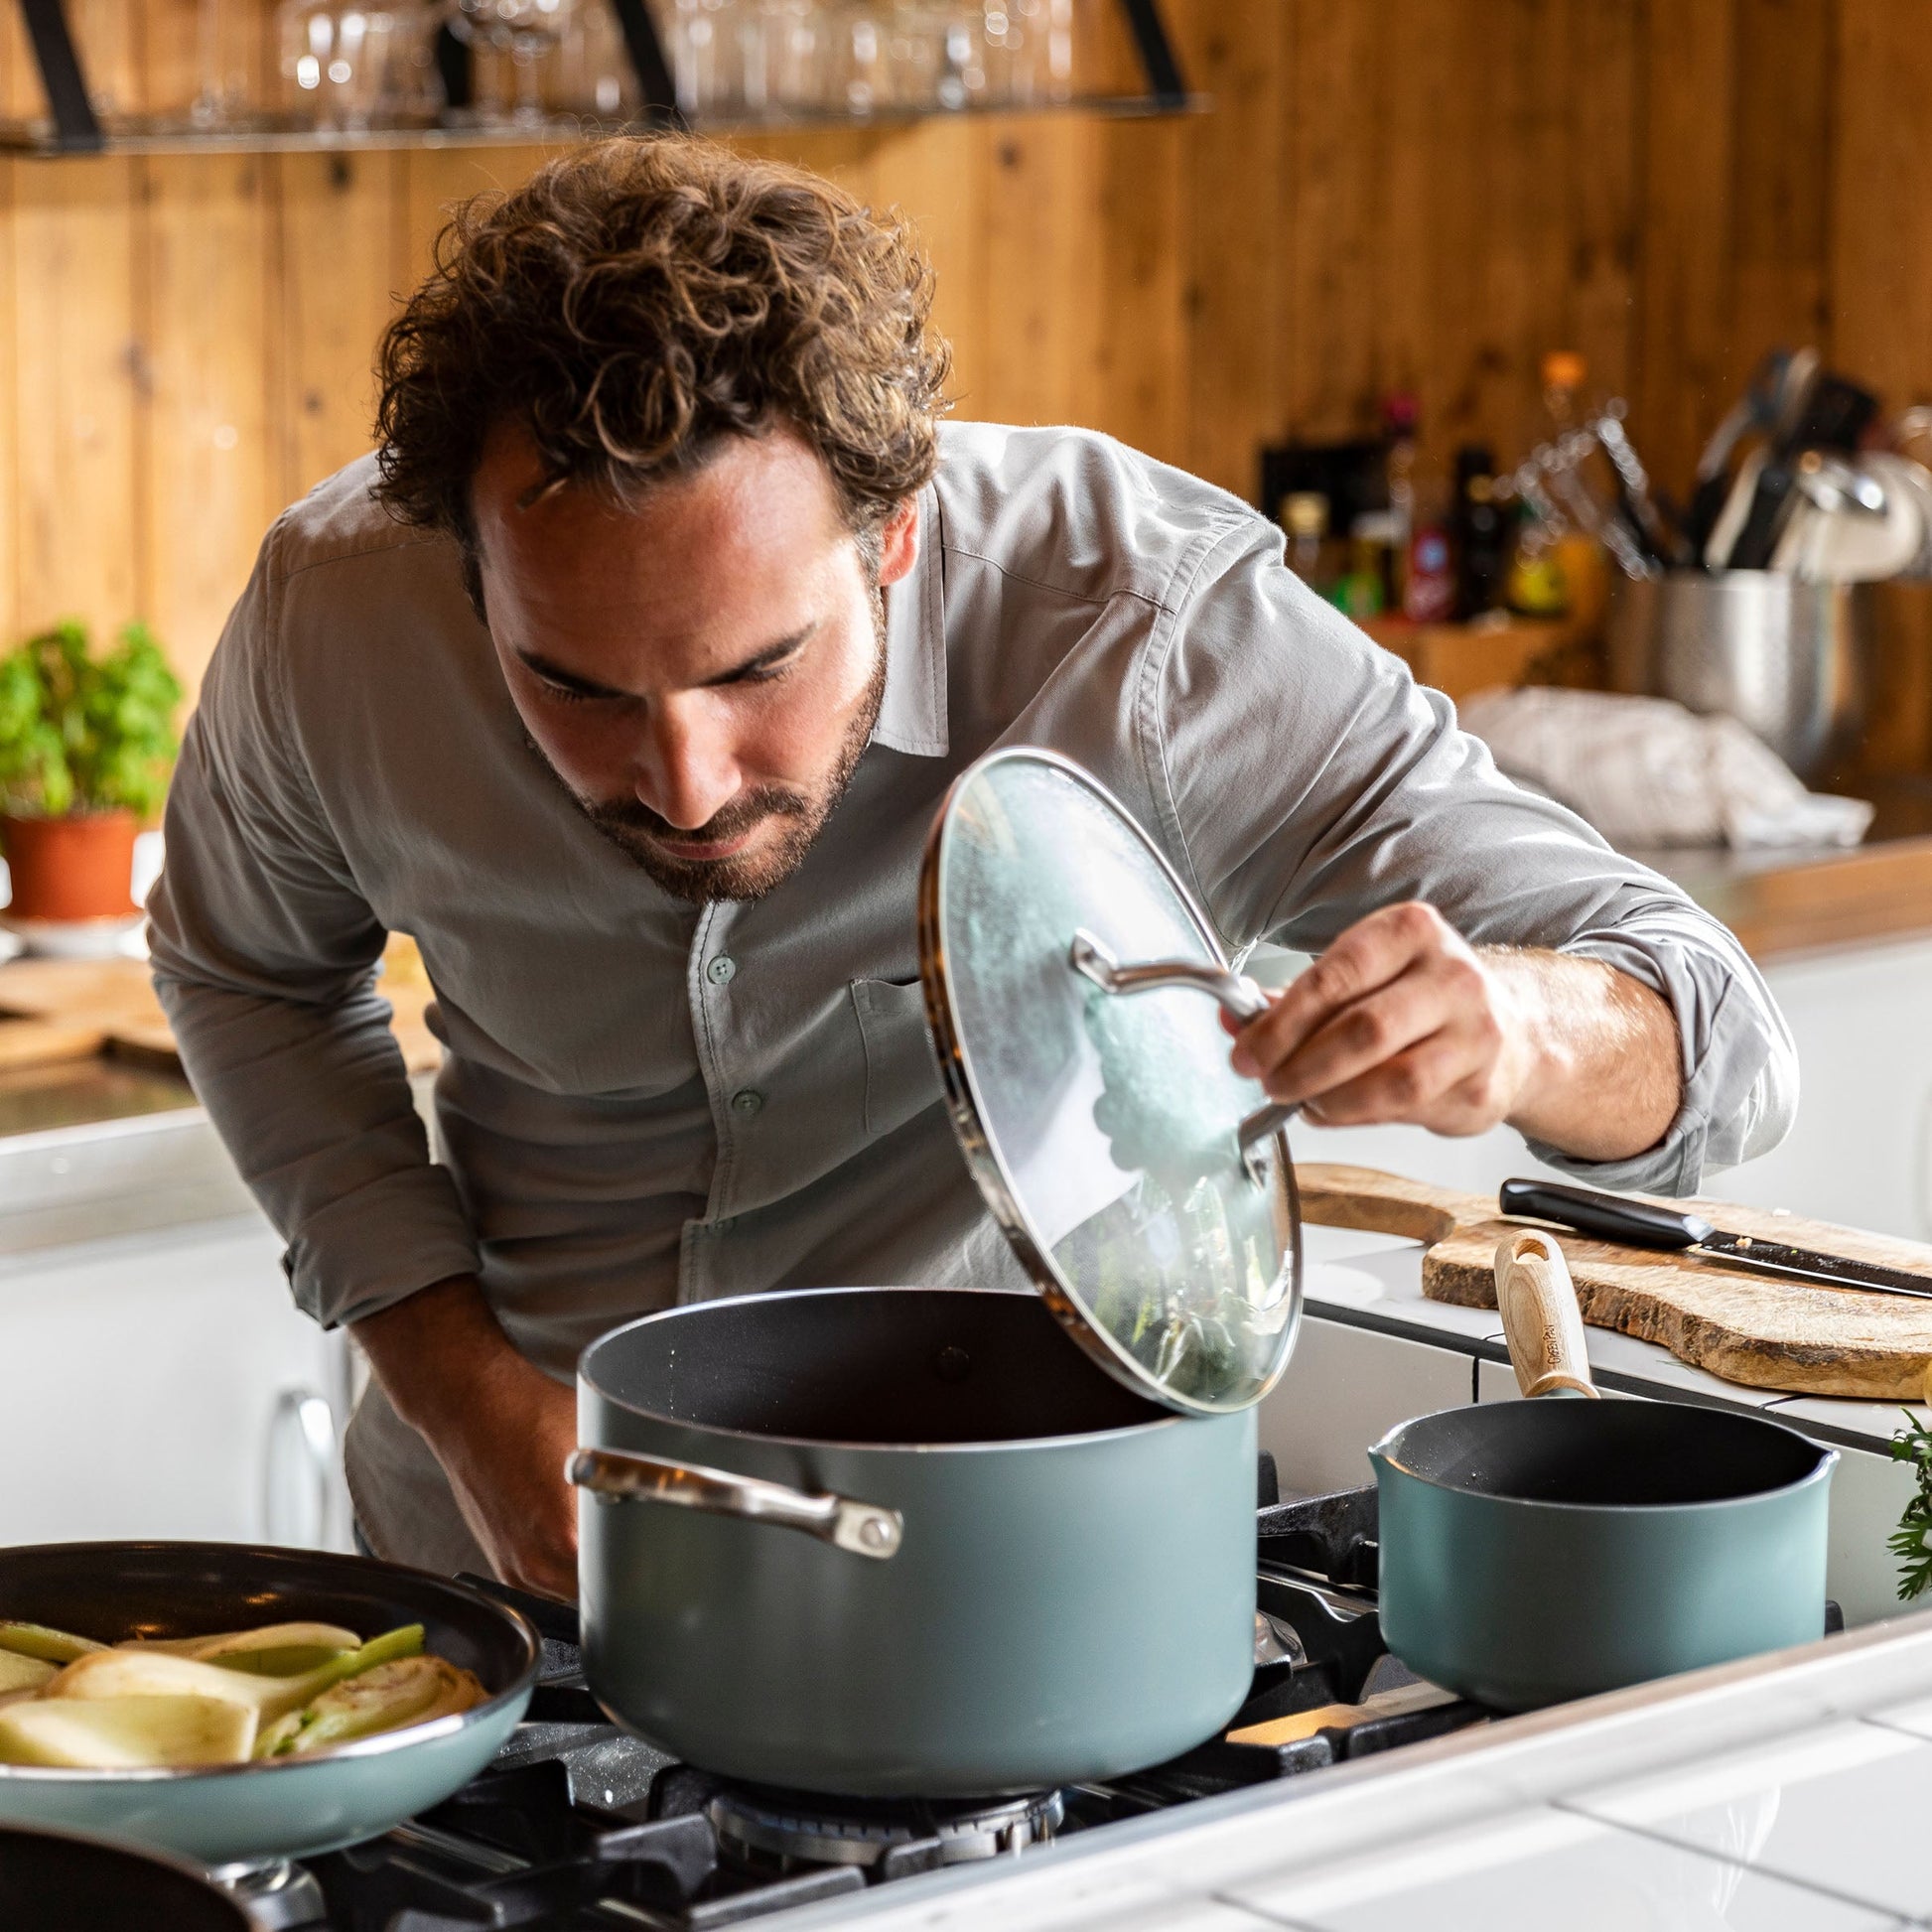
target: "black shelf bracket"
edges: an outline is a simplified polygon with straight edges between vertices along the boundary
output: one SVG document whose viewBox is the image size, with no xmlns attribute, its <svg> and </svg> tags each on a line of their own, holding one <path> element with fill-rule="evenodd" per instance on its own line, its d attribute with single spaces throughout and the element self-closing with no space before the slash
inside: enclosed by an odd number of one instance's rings
<svg viewBox="0 0 1932 1932">
<path fill-rule="evenodd" d="M 63 153 L 98 153 L 104 146 L 102 131 L 90 101 L 62 0 L 20 0 L 54 125 L 54 146 Z"/>
<path fill-rule="evenodd" d="M 642 118 L 651 123 L 680 128 L 686 124 L 676 101 L 674 82 L 653 18 L 644 0 L 610 0 L 640 89 L 644 110 Z"/>
<path fill-rule="evenodd" d="M 1136 45 L 1146 78 L 1149 97 L 1158 108 L 1182 109 L 1189 103 L 1184 78 L 1162 13 L 1160 0 L 1120 0 L 1120 6 Z"/>
</svg>

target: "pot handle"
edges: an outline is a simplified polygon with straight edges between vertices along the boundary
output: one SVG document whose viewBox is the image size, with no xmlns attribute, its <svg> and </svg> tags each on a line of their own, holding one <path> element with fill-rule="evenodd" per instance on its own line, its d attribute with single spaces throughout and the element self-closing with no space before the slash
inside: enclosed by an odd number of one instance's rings
<svg viewBox="0 0 1932 1932">
<path fill-rule="evenodd" d="M 606 1501 L 649 1500 L 799 1530 L 861 1556 L 883 1561 L 896 1556 L 902 1542 L 903 1520 L 900 1512 L 828 1493 L 813 1495 L 770 1481 L 646 1455 L 580 1447 L 566 1463 L 567 1480 Z"/>
<path fill-rule="evenodd" d="M 1174 987 L 1188 987 L 1212 996 L 1234 1019 L 1246 1023 L 1268 1010 L 1269 998 L 1253 980 L 1227 969 L 1181 960 L 1173 960 L 1121 965 L 1108 947 L 1085 928 L 1076 929 L 1067 954 L 1070 968 L 1110 995 L 1126 995 Z"/>
<path fill-rule="evenodd" d="M 1598 1393 L 1591 1382 L 1581 1309 L 1565 1258 L 1556 1240 L 1542 1231 L 1524 1229 L 1510 1234 L 1498 1245 L 1494 1260 L 1497 1300 L 1511 1363 L 1523 1394 L 1529 1398 L 1564 1392 L 1595 1399 Z"/>
</svg>

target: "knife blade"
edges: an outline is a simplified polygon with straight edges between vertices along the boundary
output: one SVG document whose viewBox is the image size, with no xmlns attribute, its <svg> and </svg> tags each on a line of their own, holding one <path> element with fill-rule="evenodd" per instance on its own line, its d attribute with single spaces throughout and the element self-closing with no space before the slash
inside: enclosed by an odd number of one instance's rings
<svg viewBox="0 0 1932 1932">
<path fill-rule="evenodd" d="M 1520 1178 L 1504 1181 L 1497 1200 L 1502 1214 L 1548 1221 L 1606 1241 L 1655 1250 L 1681 1252 L 1738 1269 L 1834 1286 L 1932 1300 L 1932 1276 L 1720 1229 L 1698 1214 L 1580 1187 Z"/>
</svg>

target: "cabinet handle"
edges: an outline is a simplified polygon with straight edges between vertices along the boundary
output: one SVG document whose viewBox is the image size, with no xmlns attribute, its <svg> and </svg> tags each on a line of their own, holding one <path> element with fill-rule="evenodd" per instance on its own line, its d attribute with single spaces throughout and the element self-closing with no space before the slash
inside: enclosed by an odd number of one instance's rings
<svg viewBox="0 0 1932 1932">
<path fill-rule="evenodd" d="M 335 1415 L 327 1399 L 310 1387 L 292 1387 L 279 1393 L 268 1425 L 263 1463 L 262 1519 L 267 1543 L 292 1547 L 322 1547 L 327 1545 L 337 1449 Z M 313 1508 L 289 1507 L 288 1498 L 313 1494 Z"/>
</svg>

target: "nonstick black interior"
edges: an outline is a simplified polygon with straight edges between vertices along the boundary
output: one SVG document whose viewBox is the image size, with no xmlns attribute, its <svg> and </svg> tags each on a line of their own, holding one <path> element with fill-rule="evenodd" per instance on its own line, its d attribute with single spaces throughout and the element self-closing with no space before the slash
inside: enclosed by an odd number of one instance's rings
<svg viewBox="0 0 1932 1932">
<path fill-rule="evenodd" d="M 8 1932 L 250 1932 L 253 1922 L 231 1898 L 172 1864 L 129 1849 L 55 1833 L 0 1826 L 0 1925 Z"/>
<path fill-rule="evenodd" d="M 592 1385 L 626 1407 L 690 1424 L 805 1440 L 877 1444 L 996 1442 L 1091 1433 L 1157 1422 L 1169 1412 L 1136 1396 L 1087 1359 L 1036 1296 L 1022 1292 L 885 1288 L 775 1294 L 687 1307 L 627 1327 L 593 1345 L 582 1368 Z"/>
<path fill-rule="evenodd" d="M 198 1635 L 286 1621 L 325 1621 L 347 1627 L 365 1638 L 404 1624 L 423 1623 L 427 1647 L 476 1674 L 491 1697 L 508 1692 L 534 1673 L 537 1657 L 532 1635 L 515 1614 L 467 1587 L 424 1574 L 358 1557 L 228 1544 L 109 1542 L 0 1548 L 0 1619 L 36 1621 L 103 1642 Z"/>
<path fill-rule="evenodd" d="M 1781 1425 L 1731 1412 L 1683 1404 L 1629 1400 L 1543 1399 L 1476 1404 L 1419 1419 L 1405 1426 L 1389 1445 L 1393 1459 L 1416 1474 L 1455 1489 L 1507 1498 L 1584 1505 L 1661 1505 L 1718 1502 L 1784 1488 L 1813 1473 L 1827 1451 Z"/>
</svg>

